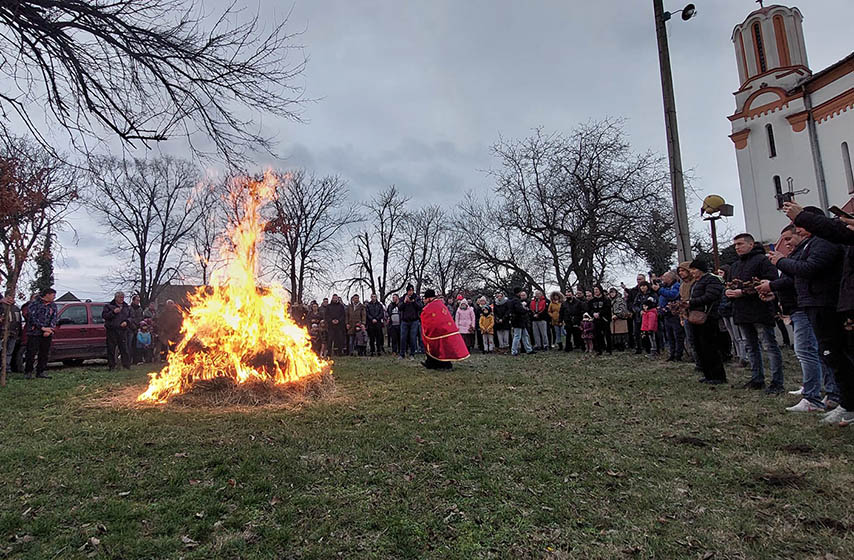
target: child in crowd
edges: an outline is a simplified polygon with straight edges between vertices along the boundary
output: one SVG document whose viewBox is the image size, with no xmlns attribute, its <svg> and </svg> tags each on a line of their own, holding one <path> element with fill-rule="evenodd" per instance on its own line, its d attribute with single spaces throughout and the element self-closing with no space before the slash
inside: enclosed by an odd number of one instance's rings
<svg viewBox="0 0 854 560">
<path fill-rule="evenodd" d="M 328 357 L 328 330 L 327 326 L 326 321 L 322 319 L 319 323 L 320 352 L 320 357 L 324 359 Z"/>
<path fill-rule="evenodd" d="M 594 323 L 589 313 L 584 313 L 581 323 L 582 339 L 585 344 L 585 353 L 592 353 L 594 350 Z"/>
<path fill-rule="evenodd" d="M 153 342 L 151 330 L 151 323 L 147 320 L 143 320 L 140 324 L 139 329 L 136 335 L 137 350 L 142 357 L 145 363 L 151 363 L 153 360 Z"/>
<path fill-rule="evenodd" d="M 321 340 L 320 325 L 317 323 L 312 323 L 309 331 L 311 342 L 312 351 L 319 354 L 321 349 Z"/>
<path fill-rule="evenodd" d="M 479 326 L 482 334 L 483 342 L 483 353 L 491 353 L 494 349 L 494 318 L 489 305 L 486 305 L 481 308 L 481 315 L 479 321 Z"/>
<path fill-rule="evenodd" d="M 658 327 L 658 312 L 657 305 L 654 298 L 650 297 L 642 304 L 641 340 L 644 351 L 648 356 L 651 352 L 653 343 Z"/>
<path fill-rule="evenodd" d="M 357 322 L 355 328 L 355 344 L 358 356 L 366 356 L 366 352 L 368 343 L 368 337 L 367 332 L 364 326 L 361 322 Z"/>
</svg>

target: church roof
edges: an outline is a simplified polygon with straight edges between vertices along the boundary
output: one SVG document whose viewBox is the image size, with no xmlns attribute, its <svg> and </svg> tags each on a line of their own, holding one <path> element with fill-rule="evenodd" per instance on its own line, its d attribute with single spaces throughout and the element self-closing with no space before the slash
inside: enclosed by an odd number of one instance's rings
<svg viewBox="0 0 854 560">
<path fill-rule="evenodd" d="M 822 70 L 804 78 L 800 81 L 795 89 L 802 87 L 809 89 L 809 91 L 813 91 L 835 80 L 840 76 L 848 73 L 854 71 L 854 51 L 846 57 Z"/>
</svg>

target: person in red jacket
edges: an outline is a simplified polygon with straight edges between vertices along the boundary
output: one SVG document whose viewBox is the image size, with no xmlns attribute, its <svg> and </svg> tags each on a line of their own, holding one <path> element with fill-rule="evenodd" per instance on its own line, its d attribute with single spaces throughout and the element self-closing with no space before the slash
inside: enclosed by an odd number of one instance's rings
<svg viewBox="0 0 854 560">
<path fill-rule="evenodd" d="M 469 357 L 469 351 L 460 333 L 454 320 L 443 301 L 436 298 L 435 290 L 429 289 L 424 292 L 424 300 L 426 304 L 420 315 L 422 337 L 427 358 L 422 364 L 429 369 L 451 369 L 453 362 L 463 360 Z"/>
<path fill-rule="evenodd" d="M 641 340 L 644 351 L 648 356 L 651 352 L 652 341 L 658 329 L 658 315 L 657 304 L 654 298 L 650 297 L 643 304 L 641 327 Z"/>
<path fill-rule="evenodd" d="M 550 319 L 548 312 L 548 307 L 549 303 L 542 291 L 537 290 L 534 297 L 530 303 L 530 310 L 532 318 L 533 337 L 535 350 L 547 350 L 550 346 L 548 334 L 548 323 Z"/>
</svg>

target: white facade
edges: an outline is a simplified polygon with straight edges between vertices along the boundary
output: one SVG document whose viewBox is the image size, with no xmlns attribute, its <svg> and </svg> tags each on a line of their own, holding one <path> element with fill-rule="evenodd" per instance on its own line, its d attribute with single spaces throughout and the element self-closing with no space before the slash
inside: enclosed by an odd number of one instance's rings
<svg viewBox="0 0 854 560">
<path fill-rule="evenodd" d="M 732 37 L 741 87 L 735 92 L 736 110 L 729 118 L 733 132 L 730 137 L 735 144 L 744 213 L 747 231 L 763 242 L 774 242 L 789 220 L 779 211 L 777 194 L 788 191 L 790 177 L 795 191 L 809 189 L 808 193 L 795 195 L 797 203 L 825 208 L 834 205 L 844 207 L 854 196 L 854 173 L 851 160 L 854 155 L 854 54 L 815 75 L 809 68 L 803 34 L 801 12 L 796 8 L 774 5 L 754 11 L 733 32 Z"/>
</svg>

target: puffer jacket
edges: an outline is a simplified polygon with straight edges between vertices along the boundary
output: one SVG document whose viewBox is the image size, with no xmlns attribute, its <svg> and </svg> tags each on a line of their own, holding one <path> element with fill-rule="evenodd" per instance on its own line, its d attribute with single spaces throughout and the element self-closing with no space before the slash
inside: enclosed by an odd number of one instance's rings
<svg viewBox="0 0 854 560">
<path fill-rule="evenodd" d="M 505 297 L 500 303 L 497 298 L 493 305 L 494 325 L 495 329 L 500 330 L 508 330 L 511 328 L 512 310 L 511 300 Z"/>
<path fill-rule="evenodd" d="M 713 274 L 706 273 L 692 284 L 689 302 L 689 310 L 696 310 L 705 311 L 708 315 L 708 320 L 720 319 L 719 305 L 724 289 L 723 283 L 719 277 Z"/>
<path fill-rule="evenodd" d="M 778 278 L 777 269 L 768 259 L 762 246 L 757 243 L 751 251 L 740 257 L 733 263 L 727 276 L 727 280 L 731 281 L 736 279 L 748 282 L 755 278 L 774 281 Z M 736 324 L 747 324 L 752 323 L 773 324 L 775 313 L 775 304 L 767 302 L 761 300 L 758 294 L 748 294 L 741 297 L 732 299 L 733 311 L 733 319 Z"/>
<path fill-rule="evenodd" d="M 794 220 L 795 225 L 802 227 L 817 237 L 845 246 L 837 306 L 838 311 L 845 313 L 854 312 L 854 232 L 847 227 L 845 223 L 837 219 L 831 219 L 820 215 L 802 212 Z"/>
<path fill-rule="evenodd" d="M 561 323 L 561 311 L 562 305 L 561 303 L 553 301 L 549 303 L 548 310 L 548 314 L 550 318 L 550 324 L 554 326 L 559 326 Z"/>
<path fill-rule="evenodd" d="M 464 309 L 461 305 L 457 310 L 455 319 L 459 332 L 463 334 L 471 333 L 475 331 L 475 322 L 476 320 L 474 310 L 468 306 Z"/>
<path fill-rule="evenodd" d="M 548 312 L 548 301 L 544 298 L 540 298 L 534 297 L 530 303 L 530 313 L 531 311 L 533 321 L 548 321 L 550 318 Z"/>
</svg>

